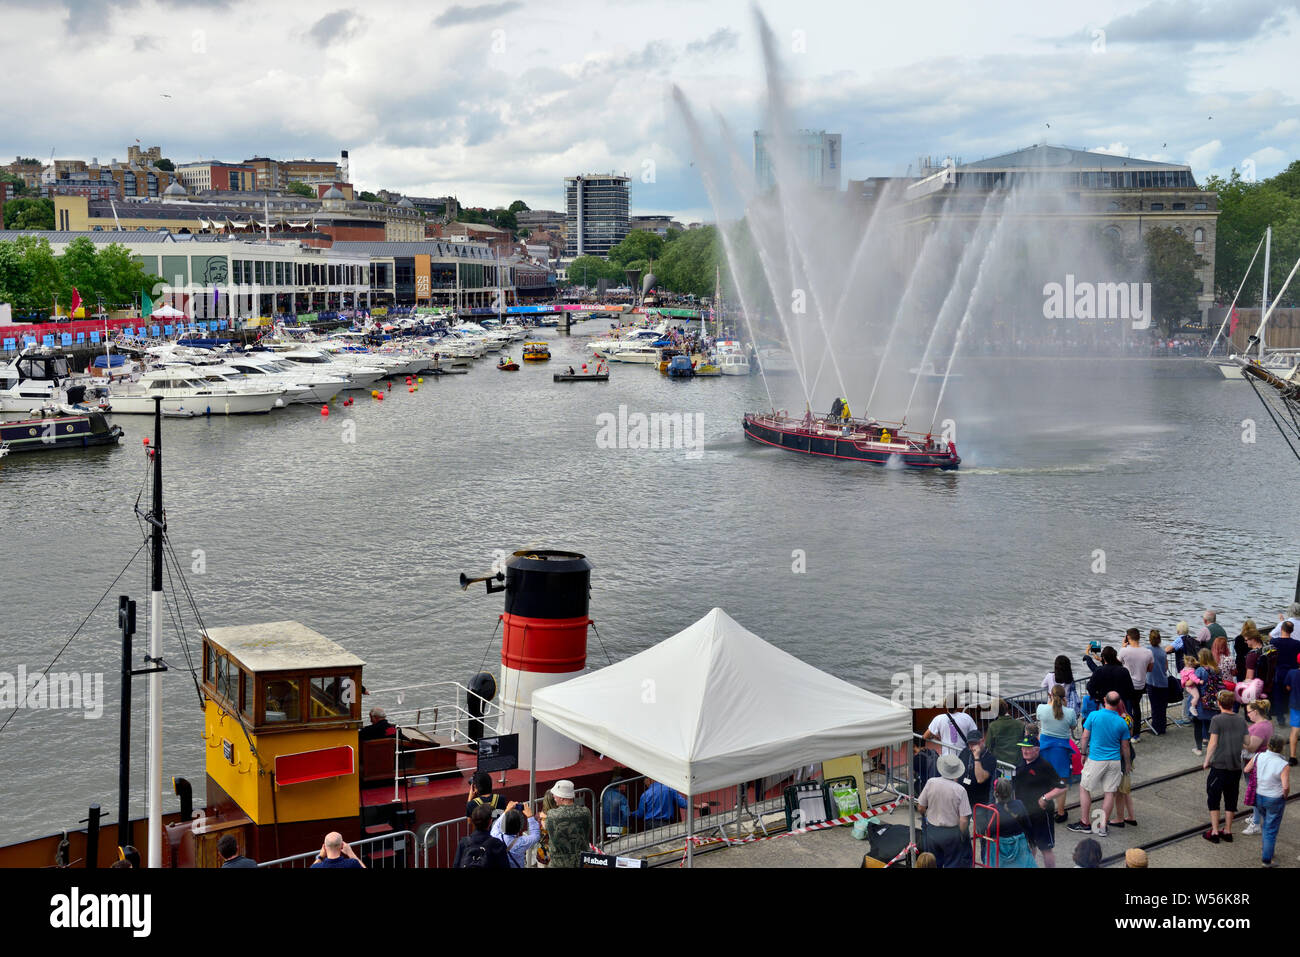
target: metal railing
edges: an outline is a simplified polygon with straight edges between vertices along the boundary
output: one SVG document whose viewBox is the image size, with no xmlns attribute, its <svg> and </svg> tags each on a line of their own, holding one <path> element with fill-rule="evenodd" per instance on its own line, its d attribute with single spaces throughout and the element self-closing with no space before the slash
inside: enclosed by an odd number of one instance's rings
<svg viewBox="0 0 1300 957">
<path fill-rule="evenodd" d="M 473 827 L 468 817 L 462 816 L 422 827 L 419 832 L 423 868 L 450 868 L 454 866 L 456 852 L 461 840 L 473 833 Z M 593 831 L 598 834 L 599 809 L 594 805 L 594 791 L 589 788 L 575 789 L 575 803 L 592 809 Z M 538 797 L 532 802 L 535 815 L 542 809 L 543 797 Z"/>
<path fill-rule="evenodd" d="M 499 734 L 499 722 L 504 714 L 503 709 L 455 681 L 443 681 L 395 688 L 380 689 L 371 693 L 372 700 L 378 702 L 383 695 L 395 696 L 401 706 L 412 693 L 423 699 L 417 708 L 408 706 L 396 711 L 387 711 L 388 718 L 392 720 L 399 740 L 403 729 L 412 730 L 432 739 L 439 737 L 450 739 L 450 743 L 422 747 L 412 744 L 409 738 L 399 747 L 394 747 L 393 764 L 394 801 L 400 801 L 403 784 L 408 781 L 433 776 L 427 771 L 403 772 L 403 765 L 416 761 L 419 754 L 458 749 L 476 744 L 468 733 L 469 722 L 479 721 L 486 734 Z M 479 700 L 483 713 L 476 717 L 461 702 L 468 702 L 471 697 Z M 393 718 L 413 717 L 412 722 L 405 724 Z M 454 768 L 433 774 L 458 773 Z"/>
<path fill-rule="evenodd" d="M 401 869 L 421 866 L 417 853 L 417 836 L 413 831 L 405 830 L 347 842 L 368 869 Z M 259 868 L 310 868 L 320 856 L 320 849 L 257 864 Z"/>
</svg>

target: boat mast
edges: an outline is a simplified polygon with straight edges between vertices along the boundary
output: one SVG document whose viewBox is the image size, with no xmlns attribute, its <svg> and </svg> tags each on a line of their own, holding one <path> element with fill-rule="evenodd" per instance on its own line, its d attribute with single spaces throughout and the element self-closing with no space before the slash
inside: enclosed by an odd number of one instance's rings
<svg viewBox="0 0 1300 957">
<path fill-rule="evenodd" d="M 1263 286 L 1261 315 L 1265 316 L 1268 312 L 1268 290 L 1271 242 L 1271 225 L 1266 228 L 1265 245 L 1265 255 L 1263 269 Z M 1258 357 L 1262 360 L 1264 356 L 1265 344 L 1265 329 L 1262 323 L 1259 332 Z"/>
<path fill-rule="evenodd" d="M 149 737 L 147 806 L 148 818 L 148 868 L 161 868 L 162 823 L 161 796 L 162 775 L 161 764 L 162 753 L 161 644 L 164 515 L 162 498 L 161 395 L 155 399 L 155 432 L 153 452 L 153 487 L 151 520 L 151 575 L 149 656 L 146 661 L 150 666 L 148 693 Z"/>
</svg>

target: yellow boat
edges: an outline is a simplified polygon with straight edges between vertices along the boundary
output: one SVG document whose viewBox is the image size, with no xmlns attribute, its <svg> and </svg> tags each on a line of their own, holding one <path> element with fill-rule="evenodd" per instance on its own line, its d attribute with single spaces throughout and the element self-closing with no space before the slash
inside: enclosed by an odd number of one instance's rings
<svg viewBox="0 0 1300 957">
<path fill-rule="evenodd" d="M 552 357 L 547 342 L 525 342 L 523 348 L 523 355 L 522 357 L 524 361 L 548 361 Z"/>
</svg>

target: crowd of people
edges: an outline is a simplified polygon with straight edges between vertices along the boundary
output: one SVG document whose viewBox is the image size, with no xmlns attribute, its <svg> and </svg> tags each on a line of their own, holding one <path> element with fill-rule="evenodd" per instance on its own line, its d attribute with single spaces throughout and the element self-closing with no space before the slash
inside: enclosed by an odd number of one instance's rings
<svg viewBox="0 0 1300 957">
<path fill-rule="evenodd" d="M 1154 628 L 1144 638 L 1138 628 L 1128 628 L 1118 648 L 1091 641 L 1081 659 L 1088 672 L 1076 678 L 1072 657 L 1060 654 L 1040 685 L 1047 698 L 1031 716 L 1002 703 L 997 717 L 984 731 L 953 695 L 925 731 L 914 764 L 918 811 L 923 817 L 923 848 L 934 860 L 918 866 L 959 867 L 995 863 L 1003 867 L 1055 867 L 1055 826 L 1088 835 L 1073 853 L 1075 867 L 1099 867 L 1104 840 L 1115 829 L 1138 826 L 1132 795 L 1132 773 L 1143 731 L 1158 737 L 1168 733 L 1168 710 L 1181 704 L 1184 718 L 1193 728 L 1194 752 L 1202 758 L 1209 825 L 1202 837 L 1213 844 L 1234 842 L 1233 825 L 1243 806 L 1251 809 L 1251 820 L 1241 833 L 1261 836 L 1260 863 L 1272 868 L 1300 731 L 1300 639 L 1295 638 L 1300 602 L 1292 604 L 1266 636 L 1249 618 L 1232 640 L 1211 610 L 1204 613 L 1198 631 L 1180 621 L 1168 643 Z M 1066 809 L 1070 785 L 1078 780 L 1079 819 L 1070 823 Z M 1146 854 L 1132 848 L 1126 860 L 1129 867 L 1147 867 Z"/>
</svg>

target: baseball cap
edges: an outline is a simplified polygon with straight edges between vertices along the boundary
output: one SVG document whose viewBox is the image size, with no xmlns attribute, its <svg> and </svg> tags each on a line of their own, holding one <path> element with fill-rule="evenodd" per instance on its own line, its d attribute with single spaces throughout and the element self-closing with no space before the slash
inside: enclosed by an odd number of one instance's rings
<svg viewBox="0 0 1300 957">
<path fill-rule="evenodd" d="M 1036 748 L 1040 747 L 1039 738 L 1035 735 L 1031 734 L 1027 734 L 1024 738 L 1017 743 L 1017 747 L 1028 748 Z"/>
<path fill-rule="evenodd" d="M 965 739 L 968 744 L 977 742 L 983 740 L 984 736 L 982 732 L 977 729 L 967 732 Z"/>
</svg>

